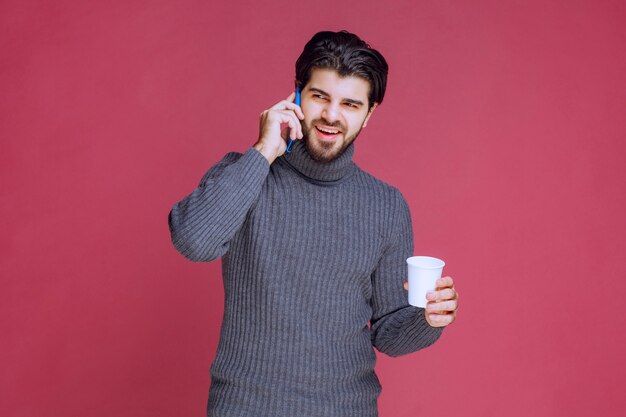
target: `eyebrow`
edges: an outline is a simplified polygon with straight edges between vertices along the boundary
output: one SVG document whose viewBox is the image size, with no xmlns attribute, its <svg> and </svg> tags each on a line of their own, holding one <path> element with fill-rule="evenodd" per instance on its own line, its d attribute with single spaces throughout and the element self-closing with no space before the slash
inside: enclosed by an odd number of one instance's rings
<svg viewBox="0 0 626 417">
<path fill-rule="evenodd" d="M 365 104 L 361 101 L 348 98 L 342 98 L 342 101 L 361 106 Z M 311 89 L 310 87 L 310 91 L 316 92 L 329 97 L 331 95 L 322 90 L 317 88 L 312 87 Z"/>
</svg>

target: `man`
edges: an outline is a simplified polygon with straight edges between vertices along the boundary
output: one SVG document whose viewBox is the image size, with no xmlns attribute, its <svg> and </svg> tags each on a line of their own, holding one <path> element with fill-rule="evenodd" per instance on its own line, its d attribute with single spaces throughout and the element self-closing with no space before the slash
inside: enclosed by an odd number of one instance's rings
<svg viewBox="0 0 626 417">
<path fill-rule="evenodd" d="M 455 317 L 458 297 L 450 277 L 441 278 L 426 310 L 407 304 L 406 259 L 413 254 L 413 237 L 409 207 L 398 190 L 369 175 L 353 164 L 354 141 L 384 97 L 388 67 L 383 57 L 355 35 L 345 32 L 319 32 L 308 42 L 296 64 L 296 86 L 302 90 L 301 106 L 294 104 L 294 93 L 261 114 L 259 140 L 244 153 L 229 153 L 206 173 L 195 191 L 173 207 L 169 219 L 172 241 L 177 250 L 192 261 L 209 261 L 222 257 L 225 303 L 220 339 L 212 368 L 207 414 L 212 417 L 270 416 L 275 417 L 360 417 L 377 416 L 377 399 L 382 389 L 374 370 L 376 357 L 373 347 L 391 356 L 403 355 L 430 346 Z M 294 140 L 290 153 L 285 153 L 289 138 Z"/>
</svg>

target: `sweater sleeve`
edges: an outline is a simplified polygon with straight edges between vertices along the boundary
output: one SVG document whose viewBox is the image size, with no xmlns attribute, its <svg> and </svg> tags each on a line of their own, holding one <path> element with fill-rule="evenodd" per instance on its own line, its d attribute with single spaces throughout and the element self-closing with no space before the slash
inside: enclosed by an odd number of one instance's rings
<svg viewBox="0 0 626 417">
<path fill-rule="evenodd" d="M 424 308 L 408 305 L 408 294 L 403 285 L 408 278 L 406 259 L 413 255 L 413 234 L 410 213 L 408 205 L 400 193 L 396 190 L 399 197 L 396 204 L 398 208 L 395 225 L 389 242 L 372 276 L 373 291 L 371 300 L 372 306 L 371 332 L 372 344 L 381 352 L 393 357 L 404 355 L 427 347 L 433 344 L 440 336 L 443 328 L 432 327 L 426 322 Z"/>
<path fill-rule="evenodd" d="M 181 254 L 193 261 L 211 261 L 224 255 L 228 250 L 229 242 L 242 225 L 250 208 L 258 198 L 269 171 L 269 163 L 262 154 L 252 147 L 243 154 L 233 152 L 228 154 L 204 175 L 198 187 L 189 195 L 174 205 L 169 214 L 168 220 L 172 243 Z"/>
</svg>

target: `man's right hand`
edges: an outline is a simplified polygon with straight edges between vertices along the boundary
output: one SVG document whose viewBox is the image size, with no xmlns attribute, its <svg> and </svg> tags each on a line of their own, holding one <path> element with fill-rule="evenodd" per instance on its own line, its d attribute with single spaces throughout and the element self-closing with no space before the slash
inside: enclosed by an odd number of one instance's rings
<svg viewBox="0 0 626 417">
<path fill-rule="evenodd" d="M 285 153 L 288 139 L 294 140 L 303 138 L 301 122 L 299 121 L 304 119 L 304 115 L 300 107 L 293 102 L 295 98 L 295 93 L 291 93 L 286 99 L 281 101 L 273 106 L 269 109 L 262 112 L 260 116 L 260 125 L 259 138 L 253 147 L 259 151 L 266 158 L 270 164 L 278 157 Z"/>
</svg>

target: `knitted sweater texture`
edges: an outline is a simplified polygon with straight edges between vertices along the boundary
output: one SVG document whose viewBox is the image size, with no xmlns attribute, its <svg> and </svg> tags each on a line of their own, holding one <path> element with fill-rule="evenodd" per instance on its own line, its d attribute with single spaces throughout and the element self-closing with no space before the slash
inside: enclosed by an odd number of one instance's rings
<svg viewBox="0 0 626 417">
<path fill-rule="evenodd" d="M 374 371 L 376 356 L 373 348 L 393 357 L 410 353 L 431 345 L 441 335 L 441 328 L 433 328 L 425 321 L 423 309 L 409 305 L 403 284 L 407 277 L 406 258 L 413 254 L 413 235 L 408 205 L 398 190 L 366 173 L 353 163 L 354 143 L 338 158 L 328 163 L 315 162 L 308 154 L 303 143 L 298 141 L 293 144 L 291 153 L 278 158 L 271 165 L 254 147 L 243 153 L 229 153 L 206 173 L 195 190 L 171 209 L 169 220 L 172 242 L 178 251 L 192 261 L 210 261 L 221 257 L 225 302 L 217 353 L 210 370 L 211 378 L 207 414 L 211 417 L 372 417 L 378 416 L 377 403 L 382 388 Z"/>
</svg>

